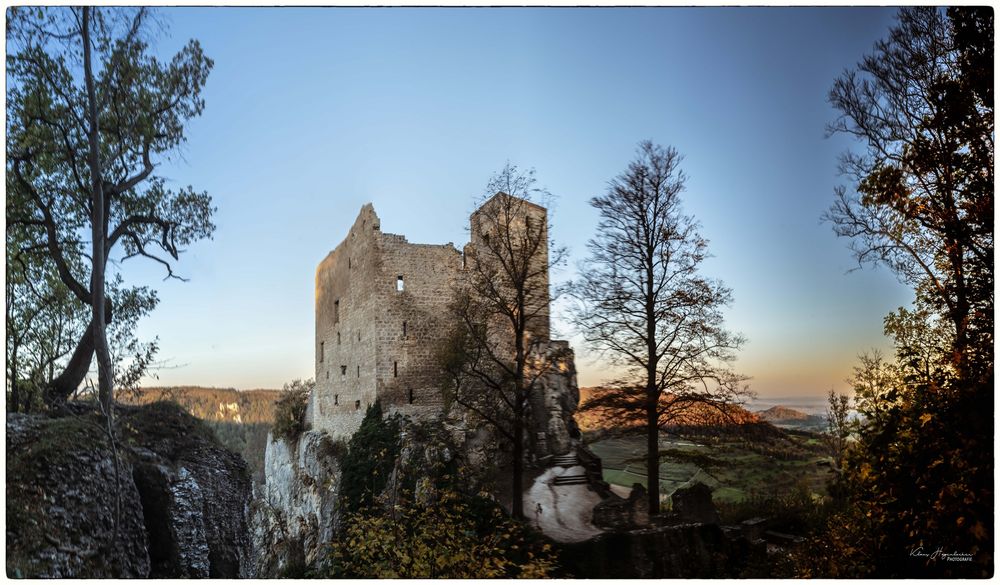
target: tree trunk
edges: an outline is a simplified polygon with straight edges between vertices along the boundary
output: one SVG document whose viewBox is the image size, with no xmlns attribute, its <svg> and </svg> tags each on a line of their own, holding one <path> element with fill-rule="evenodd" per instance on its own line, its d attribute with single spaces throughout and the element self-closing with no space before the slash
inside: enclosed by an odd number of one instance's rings
<svg viewBox="0 0 1000 585">
<path fill-rule="evenodd" d="M 88 136 L 90 177 L 92 186 L 92 208 L 91 212 L 92 234 L 92 246 L 91 303 L 93 311 L 92 322 L 93 326 L 94 349 L 98 364 L 98 394 L 105 413 L 110 418 L 113 398 L 113 372 L 105 325 L 105 254 L 106 238 L 104 218 L 105 208 L 105 196 L 103 190 L 102 171 L 99 156 L 99 131 L 95 85 L 91 59 L 91 45 L 89 24 L 90 18 L 90 7 L 82 7 L 82 36 L 84 56 L 84 70 L 88 100 L 88 109 L 89 129 Z"/>
<path fill-rule="evenodd" d="M 515 412 L 514 422 L 513 453 L 512 492 L 512 516 L 516 519 L 524 519 L 523 502 L 523 483 L 522 479 L 523 473 L 523 402 L 518 395 L 517 400 L 518 407 Z"/>
<path fill-rule="evenodd" d="M 647 418 L 646 422 L 647 440 L 647 490 L 650 515 L 657 515 L 659 511 L 659 463 L 658 424 L 657 409 L 658 403 L 655 385 L 651 385 L 646 388 L 647 406 Z"/>
<path fill-rule="evenodd" d="M 94 344 L 93 321 L 91 321 L 77 345 L 66 367 L 62 373 L 51 381 L 45 391 L 44 399 L 47 404 L 51 406 L 64 401 L 76 390 L 85 378 L 90 366 L 94 352 Z"/>
<path fill-rule="evenodd" d="M 18 377 L 19 373 L 16 358 L 11 360 L 10 367 L 11 377 L 9 381 L 11 389 L 11 400 L 9 410 L 12 412 L 18 412 L 18 407 L 20 399 L 20 393 L 18 381 Z M 16 357 L 17 348 L 15 347 L 12 352 Z"/>
</svg>

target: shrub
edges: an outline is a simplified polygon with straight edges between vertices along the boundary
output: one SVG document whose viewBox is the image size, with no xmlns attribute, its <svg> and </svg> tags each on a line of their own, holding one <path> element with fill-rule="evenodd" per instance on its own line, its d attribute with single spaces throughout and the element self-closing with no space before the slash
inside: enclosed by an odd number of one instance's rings
<svg viewBox="0 0 1000 585">
<path fill-rule="evenodd" d="M 381 506 L 347 517 L 344 533 L 335 539 L 315 576 L 341 578 L 541 578 L 551 576 L 556 564 L 550 545 L 532 537 L 530 530 L 508 518 L 499 507 L 481 498 L 465 496 L 450 490 L 442 490 L 431 505 L 406 499 L 393 506 Z"/>
<path fill-rule="evenodd" d="M 296 380 L 289 384 L 285 384 L 281 397 L 275 403 L 273 434 L 275 439 L 284 439 L 290 442 L 296 441 L 305 430 L 305 413 L 309 395 L 315 384 L 312 380 Z"/>
<path fill-rule="evenodd" d="M 373 405 L 369 407 L 359 428 L 350 439 L 346 453 L 341 464 L 342 471 L 340 507 L 347 513 L 357 512 L 373 505 L 377 496 L 382 492 L 393 469 L 400 447 L 400 423 L 398 418 L 394 417 L 383 419 L 380 402 L 376 401 Z"/>
</svg>

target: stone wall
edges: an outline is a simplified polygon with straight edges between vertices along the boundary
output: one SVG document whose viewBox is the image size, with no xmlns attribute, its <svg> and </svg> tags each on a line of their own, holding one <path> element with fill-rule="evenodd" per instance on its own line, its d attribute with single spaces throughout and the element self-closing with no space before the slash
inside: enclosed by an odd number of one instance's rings
<svg viewBox="0 0 1000 585">
<path fill-rule="evenodd" d="M 447 315 L 453 288 L 462 268 L 462 254 L 450 244 L 440 245 L 410 244 L 401 236 L 383 234 L 381 245 L 380 298 L 384 299 L 374 323 L 378 346 L 376 377 L 378 392 L 387 413 L 399 412 L 413 416 L 433 416 L 443 412 L 444 402 L 440 389 L 436 355 L 450 331 Z"/>
<path fill-rule="evenodd" d="M 437 376 L 435 354 L 448 330 L 444 319 L 453 286 L 462 269 L 462 254 L 452 245 L 411 244 L 402 236 L 381 232 L 379 219 L 370 203 L 363 208 L 345 240 L 321 262 L 316 274 L 316 388 L 310 400 L 308 421 L 313 428 L 326 431 L 333 437 L 348 437 L 359 427 L 367 407 L 380 397 L 387 412 L 400 412 L 420 417 L 439 414 L 443 407 Z"/>
<path fill-rule="evenodd" d="M 367 405 L 376 400 L 375 373 L 376 353 L 371 324 L 375 310 L 380 304 L 373 294 L 379 265 L 377 236 L 379 221 L 372 205 L 364 206 L 345 240 L 319 264 L 316 276 L 316 306 L 315 389 L 310 398 L 309 421 L 314 428 L 325 429 L 335 436 L 348 436 L 359 426 Z"/>
</svg>

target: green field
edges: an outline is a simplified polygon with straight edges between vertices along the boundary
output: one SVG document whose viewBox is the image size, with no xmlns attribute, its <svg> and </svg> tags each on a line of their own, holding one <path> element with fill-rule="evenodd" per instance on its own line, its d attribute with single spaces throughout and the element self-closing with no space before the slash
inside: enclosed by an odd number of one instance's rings
<svg viewBox="0 0 1000 585">
<path fill-rule="evenodd" d="M 679 441 L 661 437 L 660 448 L 680 451 L 677 457 L 667 456 L 662 458 L 659 471 L 660 493 L 666 498 L 680 487 L 696 482 L 704 483 L 713 489 L 713 499 L 717 502 L 739 502 L 751 496 L 779 496 L 792 490 L 805 488 L 819 496 L 825 495 L 831 472 L 827 466 L 820 464 L 827 459 L 818 438 L 805 433 L 787 433 L 783 439 L 769 442 L 765 445 L 734 441 L 724 442 L 707 446 L 685 440 Z M 600 439 L 589 444 L 590 449 L 602 459 L 605 482 L 630 488 L 635 482 L 646 486 L 645 461 L 645 439 L 641 437 Z M 694 456 L 701 464 L 686 460 L 686 456 Z"/>
</svg>

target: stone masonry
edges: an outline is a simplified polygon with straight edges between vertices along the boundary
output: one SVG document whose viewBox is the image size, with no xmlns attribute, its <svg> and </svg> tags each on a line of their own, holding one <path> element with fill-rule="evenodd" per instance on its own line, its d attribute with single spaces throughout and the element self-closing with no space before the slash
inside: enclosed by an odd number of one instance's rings
<svg viewBox="0 0 1000 585">
<path fill-rule="evenodd" d="M 316 386 L 311 398 L 307 416 L 314 429 L 325 430 L 333 437 L 348 437 L 358 428 L 368 406 L 380 397 L 386 411 L 417 415 L 441 412 L 443 405 L 434 367 L 434 353 L 448 329 L 442 321 L 454 281 L 462 268 L 462 254 L 450 244 L 440 245 L 410 244 L 404 237 L 381 232 L 379 219 L 370 203 L 363 208 L 345 240 L 320 263 L 316 276 Z"/>
</svg>

